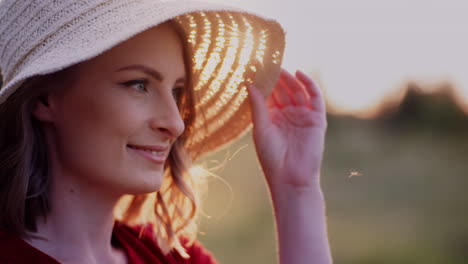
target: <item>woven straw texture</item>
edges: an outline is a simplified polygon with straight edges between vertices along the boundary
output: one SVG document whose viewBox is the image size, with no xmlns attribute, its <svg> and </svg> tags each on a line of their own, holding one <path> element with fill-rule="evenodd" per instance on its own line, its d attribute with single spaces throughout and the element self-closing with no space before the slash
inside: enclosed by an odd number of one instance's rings
<svg viewBox="0 0 468 264">
<path fill-rule="evenodd" d="M 3 79 L 3 85 L 0 90 L 0 104 L 4 101 L 30 77 L 55 72 L 98 55 L 139 33 L 172 18 L 181 25 L 188 41 L 188 46 L 193 58 L 194 70 L 193 74 L 197 113 L 205 113 L 197 116 L 194 132 L 189 139 L 188 147 L 194 158 L 224 146 L 247 131 L 251 124 L 250 111 L 245 82 L 253 83 L 262 90 L 265 96 L 269 94 L 278 77 L 285 44 L 284 31 L 276 21 L 265 19 L 258 15 L 230 7 L 192 1 L 175 0 L 25 0 L 0 0 L 0 68 Z"/>
</svg>

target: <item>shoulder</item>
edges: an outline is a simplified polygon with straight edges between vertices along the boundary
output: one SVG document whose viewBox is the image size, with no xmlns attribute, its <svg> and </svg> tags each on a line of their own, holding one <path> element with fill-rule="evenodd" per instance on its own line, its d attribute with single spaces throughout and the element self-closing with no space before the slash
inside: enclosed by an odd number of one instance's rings
<svg viewBox="0 0 468 264">
<path fill-rule="evenodd" d="M 186 259 L 180 256 L 177 252 L 173 251 L 168 254 L 163 254 L 154 237 L 151 225 L 150 224 L 143 226 L 130 226 L 120 222 L 116 222 L 114 233 L 119 241 L 126 249 L 128 251 L 140 252 L 140 254 L 144 254 L 145 252 L 149 252 L 165 263 L 184 264 L 215 264 L 217 263 L 211 253 L 205 248 L 201 242 L 197 241 L 190 243 L 189 239 L 182 238 L 181 240 L 182 244 L 190 258 Z"/>
<path fill-rule="evenodd" d="M 20 238 L 12 232 L 6 229 L 0 229 L 0 264 L 9 263 L 13 263 L 13 257 L 19 254 L 24 254 L 29 255 L 31 251 L 26 251 L 27 247 L 23 244 Z"/>
<path fill-rule="evenodd" d="M 24 241 L 16 234 L 8 230 L 0 228 L 0 264 L 21 264 L 25 263 L 46 264 L 58 264 L 58 262 L 49 256 L 35 248 L 30 245 Z"/>
<path fill-rule="evenodd" d="M 13 260 L 11 260 L 11 255 L 12 249 L 11 244 L 16 242 L 16 238 L 8 231 L 0 228 L 0 264 L 6 264 L 13 263 Z"/>
</svg>

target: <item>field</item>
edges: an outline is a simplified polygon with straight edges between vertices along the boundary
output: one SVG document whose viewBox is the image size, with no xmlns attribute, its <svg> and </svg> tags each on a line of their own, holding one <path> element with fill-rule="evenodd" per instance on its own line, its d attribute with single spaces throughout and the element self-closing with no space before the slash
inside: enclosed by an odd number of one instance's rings
<svg viewBox="0 0 468 264">
<path fill-rule="evenodd" d="M 326 198 L 329 236 L 335 264 L 395 264 L 400 263 L 425 264 L 440 263 L 461 264 L 468 263 L 468 195 L 465 189 L 468 185 L 468 146 L 466 117 L 446 95 L 415 95 L 409 94 L 399 109 L 374 120 L 364 120 L 341 116 L 329 116 L 329 125 L 322 174 L 322 184 Z M 200 238 L 222 264 L 247 263 L 276 263 L 275 235 L 270 203 L 249 134 L 228 149 L 205 159 L 207 167 L 223 164 L 223 168 L 215 173 L 222 179 L 212 178 L 209 185 L 209 193 L 206 198 L 204 210 L 209 217 L 203 217 Z M 349 177 L 352 172 L 358 176 Z"/>
</svg>

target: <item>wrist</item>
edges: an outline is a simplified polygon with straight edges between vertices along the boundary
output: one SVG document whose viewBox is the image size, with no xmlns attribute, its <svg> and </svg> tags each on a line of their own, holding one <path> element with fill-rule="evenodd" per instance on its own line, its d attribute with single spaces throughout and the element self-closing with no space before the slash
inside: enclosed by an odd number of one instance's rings
<svg viewBox="0 0 468 264">
<path fill-rule="evenodd" d="M 273 175 L 273 177 L 267 177 L 267 182 L 272 198 L 291 199 L 304 199 L 319 200 L 323 200 L 323 193 L 321 188 L 320 179 L 320 173 L 317 172 L 305 178 L 304 175 L 296 176 L 289 174 L 285 178 L 285 175 Z"/>
<path fill-rule="evenodd" d="M 308 187 L 299 189 L 295 188 L 286 188 L 279 192 L 275 192 L 272 196 L 274 211 L 274 215 L 279 243 L 280 263 L 331 263 L 331 254 L 328 244 L 328 240 L 326 224 L 326 210 L 324 197 L 321 189 L 318 184 L 313 187 Z"/>
<path fill-rule="evenodd" d="M 275 211 L 279 213 L 305 210 L 306 211 L 319 209 L 320 210 L 325 208 L 325 199 L 322 191 L 319 184 L 314 186 L 302 187 L 301 188 L 295 187 L 291 187 L 285 186 L 279 190 L 270 190 L 271 197 Z"/>
</svg>

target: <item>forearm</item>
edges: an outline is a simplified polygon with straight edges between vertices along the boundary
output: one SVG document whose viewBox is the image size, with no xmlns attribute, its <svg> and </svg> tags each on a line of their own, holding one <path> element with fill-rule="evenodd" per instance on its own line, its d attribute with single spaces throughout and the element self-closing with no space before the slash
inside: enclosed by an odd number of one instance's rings
<svg viewBox="0 0 468 264">
<path fill-rule="evenodd" d="M 327 264 L 332 263 L 327 233 L 324 198 L 320 187 L 310 188 L 283 188 L 279 191 L 271 190 L 273 205 L 275 214 L 280 264 Z"/>
<path fill-rule="evenodd" d="M 326 129 L 327 125 L 326 118 L 325 102 L 317 84 L 305 74 L 298 70 L 294 76 L 282 69 L 278 81 L 271 95 L 265 100 L 262 93 L 253 86 L 249 86 L 250 99 L 254 126 L 253 134 L 257 153 L 268 184 L 274 207 L 279 247 L 280 264 L 330 264 L 332 261 L 327 237 L 324 200 L 319 183 L 320 179 L 319 174 L 323 153 Z"/>
</svg>

